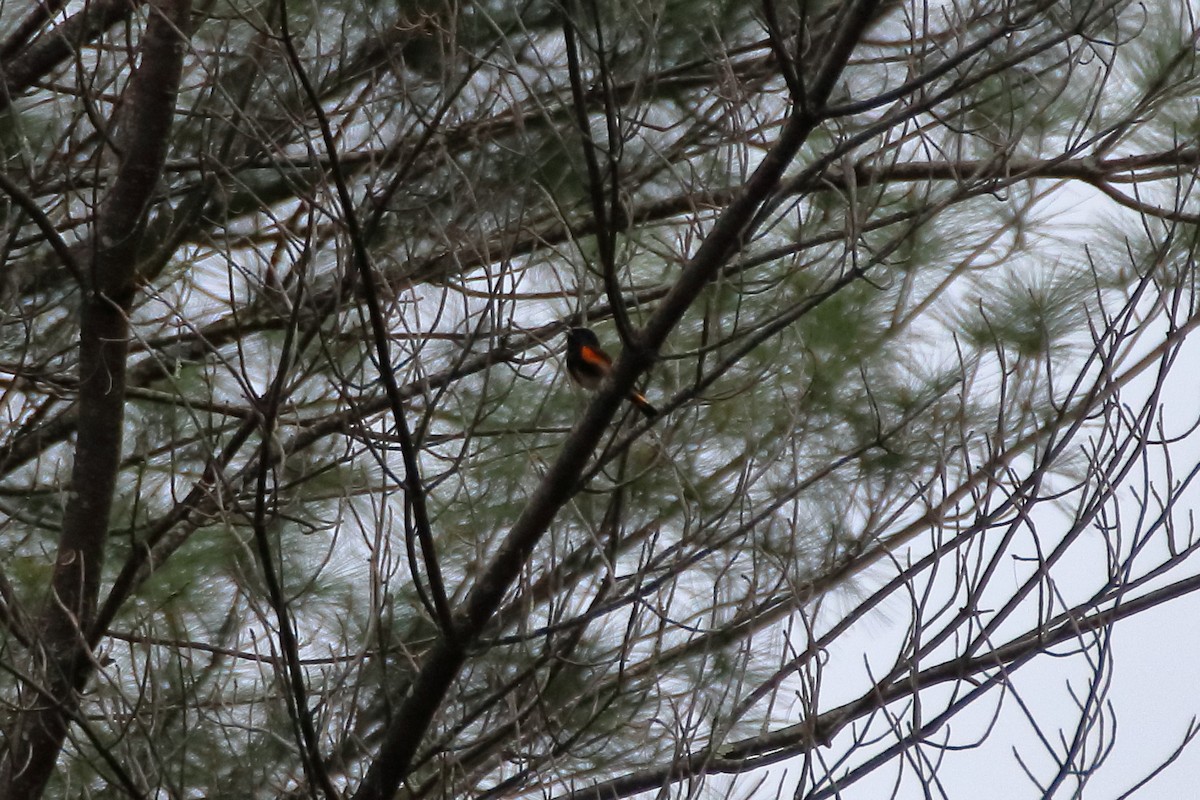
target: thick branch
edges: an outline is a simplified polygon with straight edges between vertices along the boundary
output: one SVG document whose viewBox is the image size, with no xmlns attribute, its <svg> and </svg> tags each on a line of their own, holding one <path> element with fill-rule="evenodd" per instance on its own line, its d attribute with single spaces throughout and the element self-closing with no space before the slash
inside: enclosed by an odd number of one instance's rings
<svg viewBox="0 0 1200 800">
<path fill-rule="evenodd" d="M 75 54 L 80 47 L 129 14 L 140 5 L 140 0 L 92 0 L 79 11 L 23 49 L 19 49 L 20 38 L 28 34 L 29 21 L 6 42 L 4 54 L 6 58 L 2 66 L 3 83 L 0 87 L 0 111 L 6 111 L 14 99 Z M 34 20 L 40 15 L 35 13 L 29 20 Z M 11 51 L 13 58 L 7 58 Z"/>
<path fill-rule="evenodd" d="M 1046 625 L 980 656 L 955 658 L 882 687 L 875 687 L 855 701 L 776 731 L 718 748 L 701 750 L 665 766 L 632 773 L 560 796 L 562 800 L 611 800 L 632 795 L 705 774 L 737 773 L 779 762 L 827 743 L 848 725 L 891 703 L 946 682 L 973 681 L 985 688 L 1005 682 L 1016 669 L 1053 647 L 1110 627 L 1119 620 L 1131 617 L 1175 599 L 1200 590 L 1200 577 L 1191 577 L 1108 609 L 1093 611 L 1074 609 L 1061 615 Z"/>
<path fill-rule="evenodd" d="M 81 308 L 78 425 L 69 499 L 66 507 L 50 591 L 40 622 L 44 681 L 56 703 L 36 702 L 20 714 L 0 774 L 0 784 L 9 798 L 39 798 L 52 771 L 81 691 L 94 666 L 84 635 L 94 617 L 121 452 L 129 310 L 135 289 L 137 243 L 146 209 L 161 174 L 181 74 L 183 38 L 190 10 L 188 0 L 160 0 L 151 13 L 142 45 L 141 62 L 131 80 L 124 111 L 121 141 L 124 156 L 112 188 L 100 208 L 85 280 L 87 287 Z"/>
<path fill-rule="evenodd" d="M 456 640 L 442 639 L 427 658 L 399 711 L 389 725 L 383 745 L 354 796 L 356 800 L 381 800 L 392 796 L 409 773 L 409 767 L 427 729 L 463 664 L 469 646 L 480 636 L 554 518 L 573 493 L 591 455 L 624 397 L 641 373 L 649 367 L 659 346 L 713 277 L 740 248 L 745 232 L 759 209 L 775 189 L 782 174 L 820 119 L 813 111 L 826 103 L 853 49 L 869 23 L 878 0 L 861 0 L 849 3 L 811 88 L 809 112 L 790 117 L 777 141 L 736 198 L 722 214 L 714 228 L 646 328 L 645 348 L 627 348 L 614 367 L 614 374 L 573 431 L 496 554 L 473 587 L 457 615 Z"/>
</svg>

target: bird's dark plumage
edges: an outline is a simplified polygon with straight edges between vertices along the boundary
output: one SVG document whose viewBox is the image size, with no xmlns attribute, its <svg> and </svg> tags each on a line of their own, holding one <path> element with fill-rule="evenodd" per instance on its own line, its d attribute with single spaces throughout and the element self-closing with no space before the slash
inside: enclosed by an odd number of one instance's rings
<svg viewBox="0 0 1200 800">
<path fill-rule="evenodd" d="M 575 327 L 567 331 L 567 362 L 568 372 L 574 380 L 586 389 L 595 390 L 599 387 L 612 368 L 612 359 L 602 348 L 594 332 L 587 328 Z M 648 418 L 655 418 L 659 413 L 640 392 L 632 391 L 627 398 Z"/>
</svg>

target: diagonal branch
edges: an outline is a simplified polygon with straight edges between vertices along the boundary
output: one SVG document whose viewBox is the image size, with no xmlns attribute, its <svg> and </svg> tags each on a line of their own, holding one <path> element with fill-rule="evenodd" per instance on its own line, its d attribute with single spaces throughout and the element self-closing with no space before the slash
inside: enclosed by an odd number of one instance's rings
<svg viewBox="0 0 1200 800">
<path fill-rule="evenodd" d="M 382 800 L 393 796 L 400 784 L 408 777 L 411 762 L 466 659 L 469 646 L 478 639 L 556 515 L 574 493 L 582 473 L 623 398 L 640 375 L 651 365 L 656 351 L 708 283 L 739 249 L 755 214 L 775 189 L 783 172 L 820 121 L 817 112 L 829 98 L 853 50 L 866 29 L 880 0 L 860 0 L 848 3 L 810 88 L 810 110 L 791 116 L 778 139 L 692 259 L 684 266 L 681 277 L 646 325 L 644 347 L 626 348 L 614 366 L 614 373 L 574 429 L 490 563 L 486 566 L 456 616 L 456 639 L 440 641 L 429 654 L 400 708 L 389 723 L 382 746 L 353 797 L 357 800 Z"/>
<path fill-rule="evenodd" d="M 92 0 L 76 13 L 40 36 L 26 47 L 20 48 L 20 37 L 27 35 L 36 14 L 28 19 L 22 29 L 14 32 L 5 44 L 0 83 L 0 112 L 6 112 L 16 98 L 76 53 L 80 45 L 91 40 L 119 21 L 126 18 L 141 4 L 141 0 Z"/>
<path fill-rule="evenodd" d="M 1107 629 L 1115 623 L 1200 590 L 1200 576 L 1193 576 L 1109 608 L 1094 611 L 1087 607 L 1064 612 L 1049 623 L 981 655 L 954 658 L 881 687 L 875 687 L 854 701 L 781 729 L 718 748 L 706 748 L 680 758 L 668 765 L 635 772 L 559 796 L 563 800 L 612 800 L 633 795 L 706 774 L 735 773 L 778 763 L 826 744 L 844 727 L 894 702 L 940 684 L 969 679 L 977 685 L 970 694 L 934 720 L 939 727 L 954 712 L 968 705 L 975 695 L 997 685 L 1005 684 L 1014 671 L 1053 647 Z M 909 743 L 906 738 L 894 745 L 901 748 Z"/>
</svg>

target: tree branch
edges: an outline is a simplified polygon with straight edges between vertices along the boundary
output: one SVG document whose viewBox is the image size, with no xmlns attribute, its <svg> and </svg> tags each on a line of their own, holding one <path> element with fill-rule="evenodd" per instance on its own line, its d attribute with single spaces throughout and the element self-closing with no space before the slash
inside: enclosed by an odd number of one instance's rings
<svg viewBox="0 0 1200 800">
<path fill-rule="evenodd" d="M 85 637 L 95 613 L 122 444 L 128 316 L 136 285 L 136 255 L 145 213 L 162 171 L 180 78 L 191 3 L 186 0 L 161 0 L 153 5 L 141 47 L 141 62 L 134 72 L 122 113 L 122 159 L 113 185 L 100 208 L 92 241 L 80 326 L 78 429 L 69 495 L 49 595 L 41 615 L 40 632 L 46 684 L 57 703 L 33 702 L 19 714 L 9 747 L 0 769 L 0 785 L 13 800 L 39 797 L 53 769 L 80 692 L 95 666 Z"/>
</svg>

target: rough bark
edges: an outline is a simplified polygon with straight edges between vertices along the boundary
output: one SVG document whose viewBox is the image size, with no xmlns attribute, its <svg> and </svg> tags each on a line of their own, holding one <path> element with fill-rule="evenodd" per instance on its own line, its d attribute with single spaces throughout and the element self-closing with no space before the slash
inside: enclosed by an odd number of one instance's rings
<svg viewBox="0 0 1200 800">
<path fill-rule="evenodd" d="M 39 620 L 38 663 L 32 666 L 33 681 L 24 687 L 23 705 L 8 739 L 9 748 L 0 770 L 0 794 L 10 799 L 41 797 L 78 706 L 78 695 L 93 672 L 92 643 L 86 637 L 95 613 L 122 444 L 125 397 L 125 374 L 129 332 L 128 313 L 136 287 L 136 254 L 148 207 L 161 175 L 180 77 L 190 6 L 188 0 L 160 0 L 152 5 L 140 51 L 140 62 L 130 82 L 119 124 L 120 163 L 113 183 L 100 208 L 91 241 L 80 314 L 78 428 L 68 502 L 66 506 L 50 588 Z"/>
</svg>

